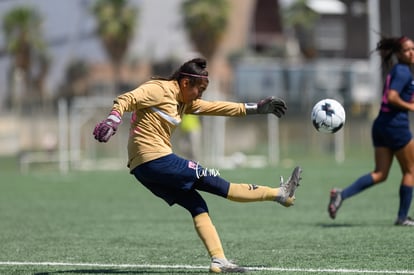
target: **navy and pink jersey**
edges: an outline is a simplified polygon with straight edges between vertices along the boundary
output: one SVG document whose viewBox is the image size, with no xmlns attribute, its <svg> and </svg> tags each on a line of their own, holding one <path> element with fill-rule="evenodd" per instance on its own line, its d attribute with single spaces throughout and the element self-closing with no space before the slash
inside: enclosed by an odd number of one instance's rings
<svg viewBox="0 0 414 275">
<path fill-rule="evenodd" d="M 380 112 L 378 117 L 380 120 L 384 120 L 384 122 L 391 123 L 395 125 L 399 125 L 404 124 L 408 125 L 409 122 L 408 111 L 392 105 L 388 101 L 388 94 L 390 90 L 394 90 L 398 92 L 402 100 L 409 102 L 413 100 L 414 88 L 414 83 L 411 71 L 409 66 L 404 64 L 396 64 L 391 70 L 387 76 L 384 84 L 383 93 Z"/>
</svg>

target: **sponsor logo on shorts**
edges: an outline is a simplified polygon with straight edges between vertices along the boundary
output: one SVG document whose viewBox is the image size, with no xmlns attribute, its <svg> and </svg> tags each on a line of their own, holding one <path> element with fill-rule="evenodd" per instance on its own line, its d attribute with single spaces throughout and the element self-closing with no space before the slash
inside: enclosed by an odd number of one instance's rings
<svg viewBox="0 0 414 275">
<path fill-rule="evenodd" d="M 191 169 L 195 169 L 193 170 L 197 169 L 198 165 L 198 164 L 192 161 L 190 161 L 188 163 L 188 167 Z"/>
</svg>

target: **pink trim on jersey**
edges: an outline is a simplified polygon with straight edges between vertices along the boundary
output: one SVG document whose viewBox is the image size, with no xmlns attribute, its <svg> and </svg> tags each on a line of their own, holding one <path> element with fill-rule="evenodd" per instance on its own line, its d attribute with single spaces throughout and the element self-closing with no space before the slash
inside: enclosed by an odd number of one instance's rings
<svg viewBox="0 0 414 275">
<path fill-rule="evenodd" d="M 135 132 L 135 134 L 136 134 L 140 132 L 140 128 L 138 126 L 136 127 L 131 129 L 130 132 L 130 136 L 133 136 Z M 135 112 L 133 114 L 132 112 L 131 119 L 131 126 L 135 121 L 136 123 L 137 117 L 137 116 Z"/>
<path fill-rule="evenodd" d="M 131 123 L 135 122 L 137 120 L 137 116 L 135 112 L 133 112 L 131 116 Z"/>
<path fill-rule="evenodd" d="M 386 78 L 386 81 L 383 93 L 382 99 L 382 103 L 384 104 L 388 104 L 388 95 L 390 88 L 391 75 L 389 73 Z M 387 106 L 381 106 L 381 111 L 384 112 L 389 112 L 391 111 L 389 107 Z"/>
</svg>

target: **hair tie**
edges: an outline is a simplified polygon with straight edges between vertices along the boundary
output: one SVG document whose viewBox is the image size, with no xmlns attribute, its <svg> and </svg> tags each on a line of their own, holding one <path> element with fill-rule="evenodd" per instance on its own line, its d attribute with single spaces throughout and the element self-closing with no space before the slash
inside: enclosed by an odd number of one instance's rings
<svg viewBox="0 0 414 275">
<path fill-rule="evenodd" d="M 180 72 L 180 74 L 188 76 L 203 78 L 207 79 L 209 77 L 204 75 L 192 74 L 188 73 Z"/>
<path fill-rule="evenodd" d="M 401 44 L 402 44 L 408 40 L 410 39 L 406 36 L 402 36 L 398 39 L 398 43 Z"/>
</svg>

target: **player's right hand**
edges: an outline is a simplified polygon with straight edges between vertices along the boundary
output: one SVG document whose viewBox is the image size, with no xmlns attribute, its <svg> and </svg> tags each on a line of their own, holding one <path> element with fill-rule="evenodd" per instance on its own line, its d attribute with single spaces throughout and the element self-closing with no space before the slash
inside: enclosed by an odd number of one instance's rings
<svg viewBox="0 0 414 275">
<path fill-rule="evenodd" d="M 119 113 L 115 111 L 112 111 L 108 117 L 104 120 L 96 125 L 94 129 L 93 134 L 96 140 L 100 142 L 107 142 L 110 138 L 111 136 L 115 134 L 118 128 L 122 121 L 121 117 Z"/>
</svg>

